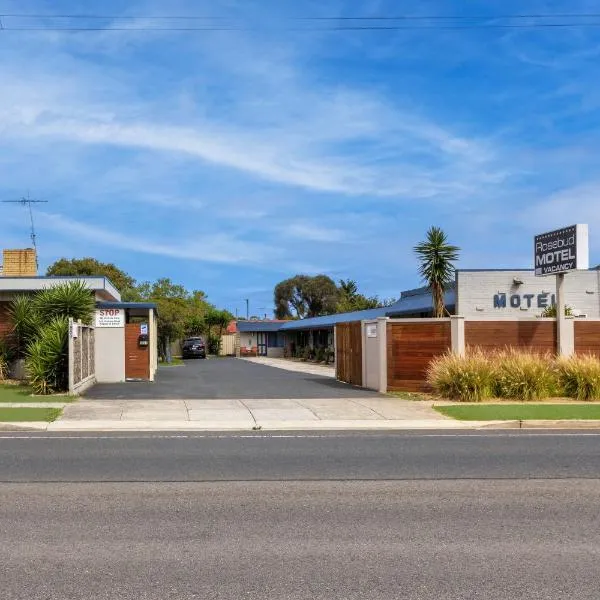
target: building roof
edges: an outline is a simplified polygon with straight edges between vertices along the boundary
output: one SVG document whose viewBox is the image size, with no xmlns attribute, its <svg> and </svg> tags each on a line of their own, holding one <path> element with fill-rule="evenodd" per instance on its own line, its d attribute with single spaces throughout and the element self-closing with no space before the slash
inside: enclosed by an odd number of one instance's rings
<svg viewBox="0 0 600 600">
<path fill-rule="evenodd" d="M 249 332 L 274 332 L 279 331 L 286 322 L 287 321 L 271 321 L 249 320 L 241 320 L 237 322 L 237 328 L 240 333 Z"/>
<path fill-rule="evenodd" d="M 35 292 L 45 288 L 66 283 L 72 281 L 81 281 L 92 291 L 97 292 L 105 301 L 121 301 L 121 294 L 108 278 L 101 276 L 12 276 L 7 277 L 0 276 L 0 292 Z"/>
<path fill-rule="evenodd" d="M 390 307 L 383 307 L 373 309 L 328 315 L 285 322 L 281 327 L 281 331 L 299 330 L 306 329 L 317 329 L 321 328 L 325 329 L 330 328 L 339 323 L 368 319 L 372 319 L 385 316 Z"/>
<path fill-rule="evenodd" d="M 392 317 L 425 312 L 432 310 L 433 304 L 431 291 L 426 287 L 401 293 L 400 301 L 387 308 L 386 316 Z M 456 302 L 456 290 L 453 288 L 446 291 L 444 295 L 444 305 L 450 310 L 454 309 Z"/>
</svg>

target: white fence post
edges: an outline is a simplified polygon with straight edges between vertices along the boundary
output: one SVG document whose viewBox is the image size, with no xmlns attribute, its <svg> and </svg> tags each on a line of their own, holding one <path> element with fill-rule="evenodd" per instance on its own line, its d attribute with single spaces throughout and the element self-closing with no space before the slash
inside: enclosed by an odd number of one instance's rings
<svg viewBox="0 0 600 600">
<path fill-rule="evenodd" d="M 68 389 L 69 393 L 73 393 L 74 385 L 74 354 L 73 331 L 73 319 L 69 317 L 68 328 Z"/>
</svg>

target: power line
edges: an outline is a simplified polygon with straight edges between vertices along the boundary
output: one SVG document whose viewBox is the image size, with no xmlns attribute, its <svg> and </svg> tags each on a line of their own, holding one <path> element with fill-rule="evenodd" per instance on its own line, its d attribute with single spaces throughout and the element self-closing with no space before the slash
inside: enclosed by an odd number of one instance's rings
<svg viewBox="0 0 600 600">
<path fill-rule="evenodd" d="M 356 17 L 350 16 L 301 16 L 284 18 L 270 26 L 252 25 L 245 24 L 241 18 L 217 16 L 179 15 L 130 15 L 124 16 L 89 14 L 46 14 L 2 13 L 0 19 L 4 31 L 103 32 L 107 31 L 182 32 L 273 30 L 280 31 L 395 31 L 412 30 L 516 29 L 575 28 L 591 28 L 600 27 L 600 13 L 551 13 L 477 16 L 473 15 L 446 15 L 412 16 L 408 15 Z M 103 25 L 86 24 L 74 26 L 50 22 L 28 25 L 10 26 L 7 19 L 65 20 L 111 20 L 117 23 Z M 156 25 L 142 25 L 122 26 L 118 22 L 131 20 L 155 21 Z M 184 26 L 170 21 L 201 22 L 197 25 Z M 553 19 L 562 20 L 558 22 L 547 22 Z"/>
</svg>

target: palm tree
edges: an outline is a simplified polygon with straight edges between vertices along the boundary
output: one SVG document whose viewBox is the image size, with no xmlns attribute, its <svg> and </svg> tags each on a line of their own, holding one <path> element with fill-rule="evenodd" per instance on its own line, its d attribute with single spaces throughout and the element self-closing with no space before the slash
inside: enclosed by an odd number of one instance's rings
<svg viewBox="0 0 600 600">
<path fill-rule="evenodd" d="M 445 312 L 444 299 L 444 292 L 453 280 L 455 269 L 453 262 L 458 259 L 460 248 L 456 246 L 448 244 L 445 232 L 438 227 L 432 226 L 427 232 L 425 240 L 414 247 L 414 251 L 420 261 L 419 272 L 422 278 L 430 287 L 432 295 L 434 317 L 439 318 L 443 317 Z"/>
</svg>

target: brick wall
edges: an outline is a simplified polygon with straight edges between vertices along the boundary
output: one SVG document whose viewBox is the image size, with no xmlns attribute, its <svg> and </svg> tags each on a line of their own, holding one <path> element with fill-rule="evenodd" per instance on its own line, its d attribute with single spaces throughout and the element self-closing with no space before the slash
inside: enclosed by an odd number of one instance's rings
<svg viewBox="0 0 600 600">
<path fill-rule="evenodd" d="M 3 254 L 2 277 L 25 276 L 37 276 L 36 254 L 34 249 L 23 249 L 21 250 L 4 250 Z"/>
</svg>

